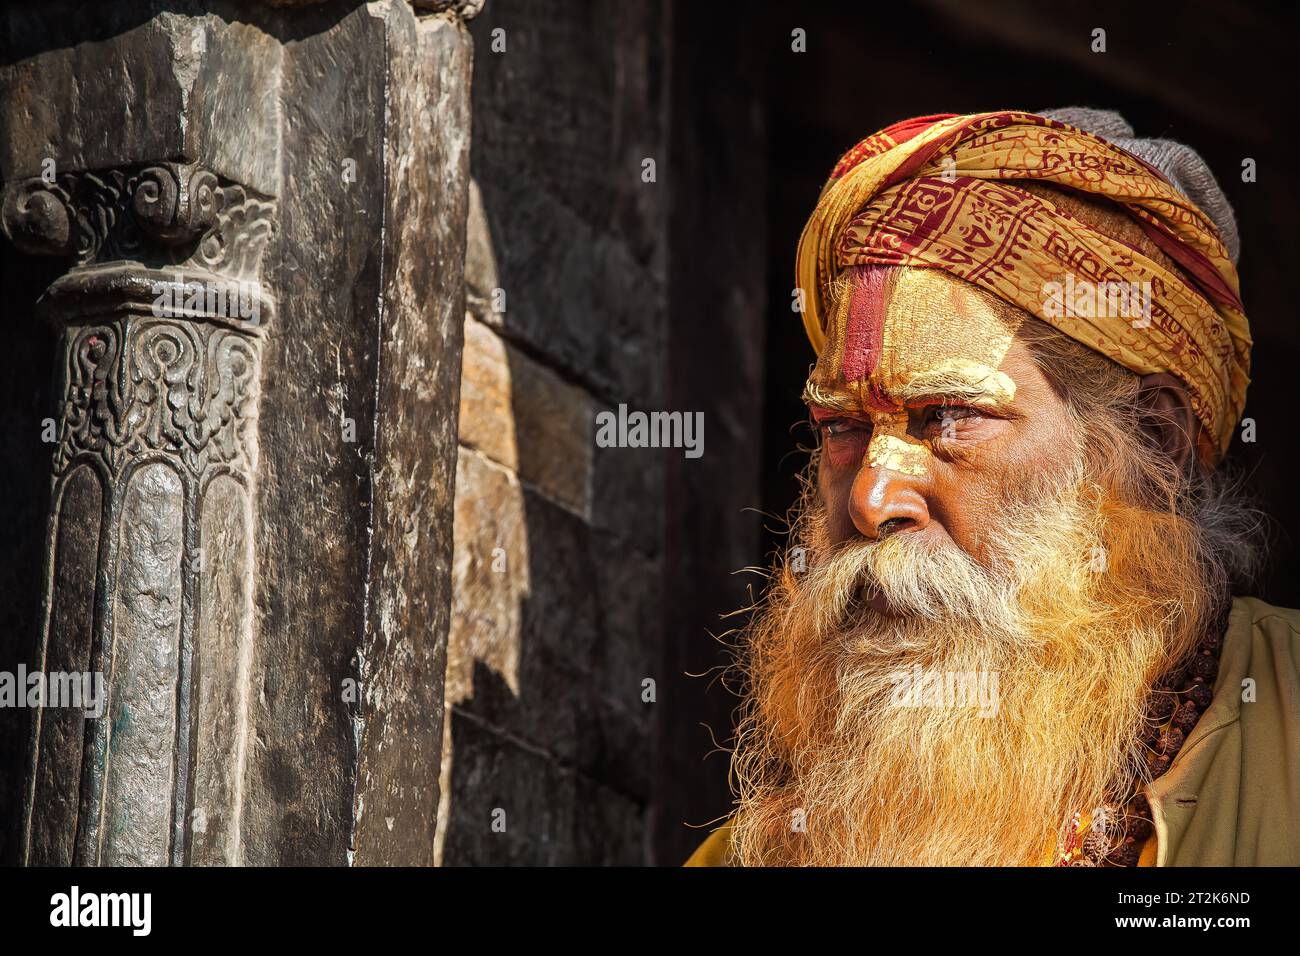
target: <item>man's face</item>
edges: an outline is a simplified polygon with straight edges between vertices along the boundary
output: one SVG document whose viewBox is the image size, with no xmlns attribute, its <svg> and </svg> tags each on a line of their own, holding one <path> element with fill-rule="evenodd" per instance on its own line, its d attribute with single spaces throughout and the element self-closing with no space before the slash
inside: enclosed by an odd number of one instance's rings
<svg viewBox="0 0 1300 956">
<path fill-rule="evenodd" d="M 1163 663 L 1186 653 L 1196 629 L 1169 624 L 1205 590 L 1195 559 L 1194 528 L 1176 516 L 1151 512 L 1113 493 L 1088 444 L 1084 423 L 1059 398 L 1016 333 L 1023 314 L 938 271 L 871 270 L 848 292 L 805 392 L 823 434 L 816 489 L 796 523 L 794 563 L 788 556 L 749 631 L 746 666 L 749 694 L 732 764 L 743 795 L 732 842 L 740 861 L 908 865 L 1020 864 L 1041 862 L 1075 812 L 1128 796 L 1151 684 Z M 901 675 L 918 673 L 935 680 L 975 675 L 999 687 L 997 708 L 985 709 L 955 699 L 918 705 L 898 699 Z M 1121 468 L 1146 450 L 1122 441 L 1105 452 Z"/>
<path fill-rule="evenodd" d="M 936 269 L 890 269 L 853 282 L 840 304 L 834 333 L 811 378 L 807 397 L 823 443 L 818 486 L 827 510 L 830 543 L 837 545 L 856 539 L 877 540 L 898 532 L 930 537 L 935 547 L 954 545 L 984 564 L 981 532 L 997 519 L 1003 503 L 1032 481 L 1060 472 L 1073 458 L 1073 445 L 1064 439 L 1073 428 L 1064 403 L 1034 361 L 1027 345 L 1016 336 L 1017 312 L 973 286 Z"/>
</svg>

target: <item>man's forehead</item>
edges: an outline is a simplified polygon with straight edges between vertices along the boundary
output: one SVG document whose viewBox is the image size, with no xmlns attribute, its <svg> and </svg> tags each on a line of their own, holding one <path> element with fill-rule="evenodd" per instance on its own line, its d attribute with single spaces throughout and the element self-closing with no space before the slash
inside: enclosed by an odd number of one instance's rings
<svg viewBox="0 0 1300 956">
<path fill-rule="evenodd" d="M 924 268 L 867 267 L 850 269 L 837 302 L 826 346 L 809 381 L 805 399 L 828 408 L 889 408 L 924 400 L 943 399 L 971 404 L 1006 405 L 1014 398 L 1017 383 L 1001 368 L 1025 313 L 976 287 L 941 270 Z"/>
</svg>

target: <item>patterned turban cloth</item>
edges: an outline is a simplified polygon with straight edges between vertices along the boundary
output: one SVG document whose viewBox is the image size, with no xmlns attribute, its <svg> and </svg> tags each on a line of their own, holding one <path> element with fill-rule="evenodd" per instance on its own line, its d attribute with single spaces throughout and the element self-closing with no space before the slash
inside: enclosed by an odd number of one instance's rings
<svg viewBox="0 0 1300 956">
<path fill-rule="evenodd" d="M 1137 373 L 1169 372 L 1184 382 L 1202 428 L 1196 453 L 1210 468 L 1223 457 L 1244 407 L 1251 341 L 1234 262 L 1237 237 L 1226 202 L 1196 154 L 1174 143 L 1135 140 L 1118 114 L 1076 109 L 1058 113 L 1074 123 L 1020 111 L 922 117 L 897 123 L 860 142 L 839 159 L 801 236 L 795 265 L 806 331 L 819 356 L 831 338 L 833 348 L 844 349 L 846 335 L 831 328 L 832 285 L 846 267 L 869 264 L 938 268 L 993 293 Z M 1135 244 L 1095 228 L 1070 212 L 1069 194 L 1108 201 L 1136 222 L 1150 242 Z M 1209 181 L 1201 201 L 1214 208 L 1225 230 L 1132 145 L 1145 142 L 1163 144 L 1165 154 L 1182 162 L 1185 173 L 1174 180 Z M 1143 289 L 1141 313 L 1107 306 L 1108 290 Z M 1109 139 L 1081 127 L 1097 119 L 1113 121 Z"/>
</svg>

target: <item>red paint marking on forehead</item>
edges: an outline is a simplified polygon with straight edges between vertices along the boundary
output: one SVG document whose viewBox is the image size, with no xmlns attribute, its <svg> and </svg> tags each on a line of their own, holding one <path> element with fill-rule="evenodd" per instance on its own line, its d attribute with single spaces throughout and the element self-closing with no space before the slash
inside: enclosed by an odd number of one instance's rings
<svg viewBox="0 0 1300 956">
<path fill-rule="evenodd" d="M 852 284 L 849 312 L 846 324 L 842 369 L 845 383 L 853 383 L 872 374 L 878 365 L 882 343 L 885 302 L 886 269 L 882 267 L 853 267 L 852 272 Z"/>
<path fill-rule="evenodd" d="M 864 397 L 868 408 L 874 411 L 883 412 L 895 412 L 900 408 L 900 404 L 883 391 L 878 382 L 872 380 L 868 385 L 866 393 Z"/>
</svg>

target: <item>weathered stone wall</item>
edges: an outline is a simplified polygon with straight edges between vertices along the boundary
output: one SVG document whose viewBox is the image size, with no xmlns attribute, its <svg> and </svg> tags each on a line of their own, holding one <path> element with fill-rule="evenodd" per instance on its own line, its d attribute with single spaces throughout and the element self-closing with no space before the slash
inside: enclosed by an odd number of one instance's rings
<svg viewBox="0 0 1300 956">
<path fill-rule="evenodd" d="M 442 863 L 641 863 L 651 786 L 648 752 L 653 705 L 642 701 L 642 681 L 658 674 L 666 450 L 595 447 L 595 413 L 621 404 L 654 410 L 665 406 L 667 193 L 664 183 L 642 181 L 643 159 L 666 164 L 664 4 L 658 0 L 588 4 L 506 0 L 489 4 L 470 29 L 475 41 L 471 207 L 453 579 L 453 618 L 449 647 L 440 852 Z"/>
<path fill-rule="evenodd" d="M 732 573 L 758 561 L 757 468 L 761 444 L 763 313 L 763 124 L 753 55 L 737 55 L 745 41 L 725 16 L 659 0 L 575 4 L 537 0 L 493 0 L 470 28 L 475 42 L 471 206 L 453 581 L 439 849 L 442 863 L 680 863 L 700 837 L 699 827 L 727 808 L 725 754 L 703 757 L 728 735 L 732 699 L 709 674 L 726 656 L 710 635 L 726 629 L 719 616 L 746 604 L 745 580 Z M 688 458 L 682 448 L 599 448 L 594 417 L 618 407 L 704 416 L 703 455 Z"/>
</svg>

